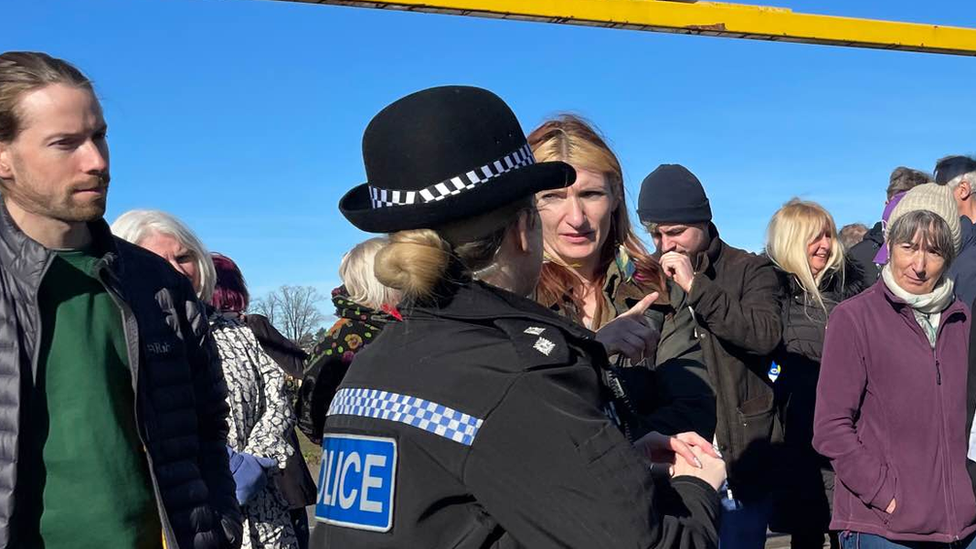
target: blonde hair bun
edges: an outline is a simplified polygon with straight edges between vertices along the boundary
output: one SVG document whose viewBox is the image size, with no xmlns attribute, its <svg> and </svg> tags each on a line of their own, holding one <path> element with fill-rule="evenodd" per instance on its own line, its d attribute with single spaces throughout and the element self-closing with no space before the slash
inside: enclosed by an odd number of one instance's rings
<svg viewBox="0 0 976 549">
<path fill-rule="evenodd" d="M 405 300 L 414 300 L 428 298 L 447 269 L 450 259 L 450 245 L 431 229 L 418 229 L 394 233 L 389 237 L 390 243 L 377 252 L 374 267 L 375 276 L 381 284 L 401 291 Z"/>
</svg>

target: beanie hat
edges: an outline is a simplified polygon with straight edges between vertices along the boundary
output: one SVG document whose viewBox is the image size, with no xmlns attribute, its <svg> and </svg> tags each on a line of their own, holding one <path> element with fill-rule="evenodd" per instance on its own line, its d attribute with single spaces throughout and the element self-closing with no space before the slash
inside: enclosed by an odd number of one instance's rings
<svg viewBox="0 0 976 549">
<path fill-rule="evenodd" d="M 709 203 L 699 179 L 683 166 L 676 164 L 665 164 L 659 166 L 643 180 L 638 202 L 638 215 L 641 222 L 646 223 L 698 223 L 711 221 L 712 217 Z"/>
<path fill-rule="evenodd" d="M 891 213 L 887 226 L 886 234 L 899 218 L 910 212 L 921 210 L 927 210 L 941 217 L 948 224 L 957 255 L 961 247 L 961 234 L 960 217 L 952 191 L 948 186 L 930 183 L 917 186 L 908 191 Z"/>
</svg>

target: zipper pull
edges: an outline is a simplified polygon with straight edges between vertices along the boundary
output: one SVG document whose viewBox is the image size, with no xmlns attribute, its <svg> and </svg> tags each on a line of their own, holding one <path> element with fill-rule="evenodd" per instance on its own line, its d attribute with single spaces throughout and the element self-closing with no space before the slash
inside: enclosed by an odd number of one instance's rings
<svg viewBox="0 0 976 549">
<path fill-rule="evenodd" d="M 937 359 L 936 362 L 937 381 L 937 385 L 941 385 L 941 376 L 940 363 Z"/>
</svg>

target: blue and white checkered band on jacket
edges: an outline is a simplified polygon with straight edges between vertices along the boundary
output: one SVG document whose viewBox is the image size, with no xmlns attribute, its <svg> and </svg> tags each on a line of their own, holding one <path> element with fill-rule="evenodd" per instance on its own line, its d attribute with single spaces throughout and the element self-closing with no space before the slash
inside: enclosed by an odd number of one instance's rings
<svg viewBox="0 0 976 549">
<path fill-rule="evenodd" d="M 373 209 L 379 208 L 435 202 L 474 188 L 504 174 L 536 163 L 529 144 L 525 145 L 516 151 L 488 164 L 417 191 L 410 191 L 382 189 L 369 185 L 369 191 Z"/>
<path fill-rule="evenodd" d="M 416 397 L 372 389 L 360 388 L 344 388 L 337 392 L 331 404 L 327 415 L 348 415 L 381 419 L 403 423 L 467 446 L 472 444 L 478 431 L 483 424 L 483 420 L 442 405 Z"/>
</svg>

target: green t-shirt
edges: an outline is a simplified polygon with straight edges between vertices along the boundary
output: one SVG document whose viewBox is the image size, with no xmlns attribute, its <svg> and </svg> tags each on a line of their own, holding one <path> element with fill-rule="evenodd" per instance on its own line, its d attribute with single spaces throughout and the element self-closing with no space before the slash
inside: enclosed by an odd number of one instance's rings
<svg viewBox="0 0 976 549">
<path fill-rule="evenodd" d="M 26 420 L 20 431 L 24 442 L 19 463 L 15 517 L 17 546 L 35 548 L 159 549 L 162 544 L 161 527 L 144 449 L 140 443 L 135 420 L 133 388 L 120 310 L 92 270 L 97 258 L 89 251 L 58 252 L 42 283 L 39 296 L 42 335 L 36 384 L 29 392 Z"/>
</svg>

